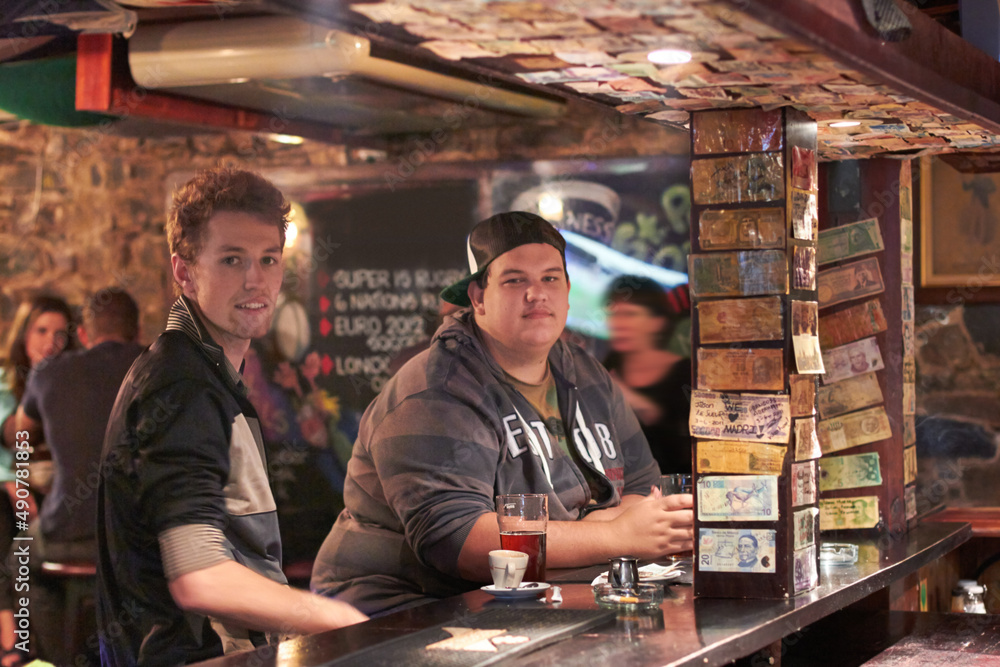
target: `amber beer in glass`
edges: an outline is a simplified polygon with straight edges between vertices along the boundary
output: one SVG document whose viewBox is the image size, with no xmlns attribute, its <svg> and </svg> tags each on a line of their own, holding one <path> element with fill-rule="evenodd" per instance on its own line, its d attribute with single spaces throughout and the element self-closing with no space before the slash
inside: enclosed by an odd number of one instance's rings
<svg viewBox="0 0 1000 667">
<path fill-rule="evenodd" d="M 529 556 L 528 565 L 522 580 L 526 582 L 544 582 L 546 572 L 546 534 L 548 514 L 547 509 L 547 494 L 508 494 L 496 496 L 497 515 L 500 532 L 501 549 L 524 552 Z"/>
</svg>

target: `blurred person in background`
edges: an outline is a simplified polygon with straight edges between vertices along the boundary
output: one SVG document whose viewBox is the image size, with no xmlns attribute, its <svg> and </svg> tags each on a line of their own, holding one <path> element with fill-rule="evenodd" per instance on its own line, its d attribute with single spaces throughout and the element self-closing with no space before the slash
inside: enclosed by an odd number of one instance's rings
<svg viewBox="0 0 1000 667">
<path fill-rule="evenodd" d="M 8 334 L 0 361 L 0 424 L 2 428 L 2 444 L 8 448 L 12 447 L 15 439 L 15 421 L 11 418 L 15 413 L 25 390 L 28 373 L 34 366 L 66 349 L 73 349 L 70 327 L 73 321 L 72 311 L 64 299 L 51 295 L 39 295 L 19 306 Z"/>
<path fill-rule="evenodd" d="M 4 483 L 7 493 L 0 495 L 0 563 L 5 563 L 15 533 L 13 511 L 14 477 L 12 467 L 12 451 L 15 446 L 17 432 L 15 414 L 24 394 L 29 371 L 65 350 L 74 348 L 74 339 L 72 335 L 73 315 L 71 308 L 62 298 L 48 294 L 42 294 L 22 303 L 17 310 L 7 336 L 0 361 L 0 441 L 4 445 L 0 450 L 0 483 Z M 0 666 L 6 667 L 21 664 L 27 659 L 24 653 L 15 650 L 12 584 L 5 569 L 0 577 Z M 33 517 L 36 510 L 33 499 L 29 496 L 29 515 Z M 40 440 L 28 440 L 34 448 L 41 444 Z"/>
<path fill-rule="evenodd" d="M 678 319 L 685 317 L 691 308 L 686 284 L 668 292 L 655 281 L 643 276 L 623 275 L 613 281 L 606 296 L 611 351 L 603 363 L 621 388 L 628 403 L 634 411 L 663 474 L 690 473 L 692 469 L 692 452 L 688 421 L 689 417 L 692 368 L 691 359 L 667 349 Z"/>
<path fill-rule="evenodd" d="M 132 297 L 122 289 L 108 288 L 96 292 L 85 304 L 77 337 L 86 349 L 64 353 L 31 371 L 16 419 L 18 431 L 27 433 L 31 442 L 45 442 L 51 454 L 54 467 L 51 488 L 40 508 L 39 519 L 31 522 L 26 534 L 32 538 L 30 564 L 35 576 L 27 596 L 30 600 L 38 657 L 56 664 L 67 664 L 73 661 L 68 645 L 71 638 L 64 636 L 65 578 L 44 576 L 39 569 L 43 560 L 96 562 L 97 475 L 107 422 L 123 379 L 143 347 L 136 342 L 139 332 L 139 309 Z M 94 654 L 90 659 L 95 662 L 100 658 Z"/>
</svg>

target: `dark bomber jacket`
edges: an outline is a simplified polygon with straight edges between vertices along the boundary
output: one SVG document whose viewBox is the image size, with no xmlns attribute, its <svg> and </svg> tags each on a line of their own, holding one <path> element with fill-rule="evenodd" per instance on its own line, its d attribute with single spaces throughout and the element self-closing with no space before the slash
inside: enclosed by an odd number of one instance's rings
<svg viewBox="0 0 1000 667">
<path fill-rule="evenodd" d="M 102 659 L 106 665 L 182 664 L 221 655 L 224 648 L 249 648 L 269 640 L 244 628 L 225 628 L 206 617 L 181 611 L 170 595 L 159 536 L 178 528 L 186 538 L 172 547 L 175 576 L 232 559 L 273 580 L 286 583 L 280 567 L 281 551 L 275 504 L 268 484 L 262 439 L 255 412 L 237 374 L 205 330 L 183 296 L 172 307 L 166 331 L 136 360 L 122 384 L 106 433 L 98 505 L 98 610 Z"/>
</svg>

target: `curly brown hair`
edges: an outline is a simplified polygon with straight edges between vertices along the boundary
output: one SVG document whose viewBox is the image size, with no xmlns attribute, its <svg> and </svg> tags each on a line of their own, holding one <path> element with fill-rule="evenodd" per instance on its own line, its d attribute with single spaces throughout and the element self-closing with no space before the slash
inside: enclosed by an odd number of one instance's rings
<svg viewBox="0 0 1000 667">
<path fill-rule="evenodd" d="M 214 214 L 223 211 L 245 213 L 253 215 L 268 223 L 272 222 L 279 228 L 283 247 L 291 207 L 282 194 L 273 184 L 258 173 L 233 167 L 219 167 L 201 172 L 175 191 L 166 229 L 170 253 L 178 255 L 187 262 L 195 263 L 200 250 L 205 228 Z"/>
</svg>

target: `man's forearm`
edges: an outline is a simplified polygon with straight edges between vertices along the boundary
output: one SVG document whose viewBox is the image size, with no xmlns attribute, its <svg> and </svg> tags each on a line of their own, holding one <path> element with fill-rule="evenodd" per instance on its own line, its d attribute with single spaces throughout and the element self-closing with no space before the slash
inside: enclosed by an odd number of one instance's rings
<svg viewBox="0 0 1000 667">
<path fill-rule="evenodd" d="M 293 634 L 310 634 L 348 625 L 365 620 L 365 616 L 349 605 L 280 584 L 265 577 L 233 561 L 226 561 L 204 569 L 185 574 L 170 582 L 169 589 L 175 601 L 182 609 L 233 622 L 247 628 L 263 631 Z"/>
<path fill-rule="evenodd" d="M 615 519 L 636 502 L 640 502 L 647 496 L 631 494 L 623 496 L 620 504 L 616 506 L 593 511 L 585 515 L 582 520 L 587 521 L 609 521 Z"/>
<path fill-rule="evenodd" d="M 594 565 L 620 553 L 620 543 L 609 520 L 584 521 L 549 521 L 546 536 L 546 566 L 552 568 L 575 567 Z M 500 548 L 499 530 L 495 515 L 489 514 L 479 517 L 464 544 L 459 557 L 459 570 L 462 577 L 471 581 L 489 582 L 491 578 L 488 561 L 489 551 Z"/>
<path fill-rule="evenodd" d="M 602 511 L 609 513 L 589 520 L 549 522 L 546 537 L 546 565 L 553 568 L 578 567 L 599 564 L 614 556 L 629 554 L 645 558 L 654 558 L 691 547 L 691 496 L 675 496 L 657 499 L 631 495 L 625 497 L 620 507 Z M 500 548 L 499 531 L 495 513 L 480 515 L 470 532 L 459 555 L 458 564 L 460 576 L 471 581 L 489 582 L 490 578 L 488 559 L 488 551 Z"/>
</svg>

